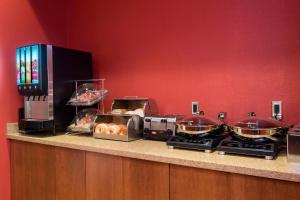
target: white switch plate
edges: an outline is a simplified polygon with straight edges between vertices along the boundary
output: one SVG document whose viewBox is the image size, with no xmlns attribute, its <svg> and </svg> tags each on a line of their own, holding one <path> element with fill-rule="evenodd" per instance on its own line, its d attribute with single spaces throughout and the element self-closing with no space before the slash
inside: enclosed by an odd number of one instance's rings
<svg viewBox="0 0 300 200">
<path fill-rule="evenodd" d="M 192 101 L 192 113 L 193 115 L 198 114 L 199 114 L 199 102 L 197 101 Z"/>
<path fill-rule="evenodd" d="M 272 117 L 277 117 L 275 116 L 282 117 L 282 101 L 272 101 Z"/>
</svg>

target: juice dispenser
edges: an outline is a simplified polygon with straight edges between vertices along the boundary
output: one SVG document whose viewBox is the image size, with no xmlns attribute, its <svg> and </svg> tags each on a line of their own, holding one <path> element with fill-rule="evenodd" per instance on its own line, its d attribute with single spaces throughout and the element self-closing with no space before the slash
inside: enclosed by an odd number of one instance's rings
<svg viewBox="0 0 300 200">
<path fill-rule="evenodd" d="M 25 133 L 48 132 L 54 133 L 60 131 L 65 131 L 66 128 L 72 120 L 76 112 L 75 108 L 70 106 L 66 106 L 67 102 L 75 89 L 72 80 L 83 80 L 92 78 L 92 58 L 91 53 L 75 50 L 50 45 L 42 44 L 35 44 L 17 48 L 16 52 L 17 84 L 19 93 L 24 96 L 24 108 L 19 109 L 19 131 Z"/>
</svg>

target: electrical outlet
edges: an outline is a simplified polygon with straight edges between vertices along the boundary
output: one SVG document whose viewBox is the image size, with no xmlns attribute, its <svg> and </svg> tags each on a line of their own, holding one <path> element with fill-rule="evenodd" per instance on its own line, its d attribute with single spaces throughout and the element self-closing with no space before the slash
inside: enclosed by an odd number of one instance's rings
<svg viewBox="0 0 300 200">
<path fill-rule="evenodd" d="M 220 120 L 224 120 L 226 117 L 226 112 L 220 112 L 218 115 L 218 119 Z"/>
<path fill-rule="evenodd" d="M 272 101 L 272 117 L 278 119 L 276 120 L 281 120 L 282 118 L 282 101 Z"/>
<path fill-rule="evenodd" d="M 197 101 L 192 101 L 192 114 L 194 115 L 199 114 L 199 102 Z"/>
</svg>

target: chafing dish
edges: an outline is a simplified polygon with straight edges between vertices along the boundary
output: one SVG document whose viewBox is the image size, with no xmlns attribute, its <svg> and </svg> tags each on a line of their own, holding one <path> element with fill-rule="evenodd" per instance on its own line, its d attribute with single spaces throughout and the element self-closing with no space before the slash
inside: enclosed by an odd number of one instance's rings
<svg viewBox="0 0 300 200">
<path fill-rule="evenodd" d="M 188 117 L 181 120 L 177 122 L 177 129 L 176 133 L 177 135 L 190 136 L 205 137 L 205 136 L 218 134 L 224 130 L 223 128 L 224 128 L 222 123 L 216 120 L 203 116 L 197 115 L 193 115 L 195 116 Z"/>
<path fill-rule="evenodd" d="M 236 123 L 235 125 L 231 126 L 231 129 L 234 137 L 238 138 L 238 139 L 250 142 L 272 142 L 281 140 L 285 137 L 288 130 L 288 126 L 282 122 L 276 120 L 272 118 L 265 118 L 253 116 L 250 115 L 247 119 L 242 120 Z"/>
</svg>

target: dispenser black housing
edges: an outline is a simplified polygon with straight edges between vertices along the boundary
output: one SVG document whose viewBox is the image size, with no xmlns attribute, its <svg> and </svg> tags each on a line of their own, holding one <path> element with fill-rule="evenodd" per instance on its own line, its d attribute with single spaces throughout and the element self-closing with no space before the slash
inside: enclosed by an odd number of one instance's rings
<svg viewBox="0 0 300 200">
<path fill-rule="evenodd" d="M 74 84 L 73 80 L 77 80 L 92 79 L 92 57 L 91 53 L 70 49 L 44 44 L 34 44 L 17 48 L 16 52 L 17 84 L 19 93 L 24 96 L 24 109 L 19 111 L 19 131 L 25 133 L 48 132 L 54 133 L 61 131 L 65 131 L 66 128 L 72 120 L 76 113 L 75 107 L 65 105 L 74 91 Z"/>
</svg>

